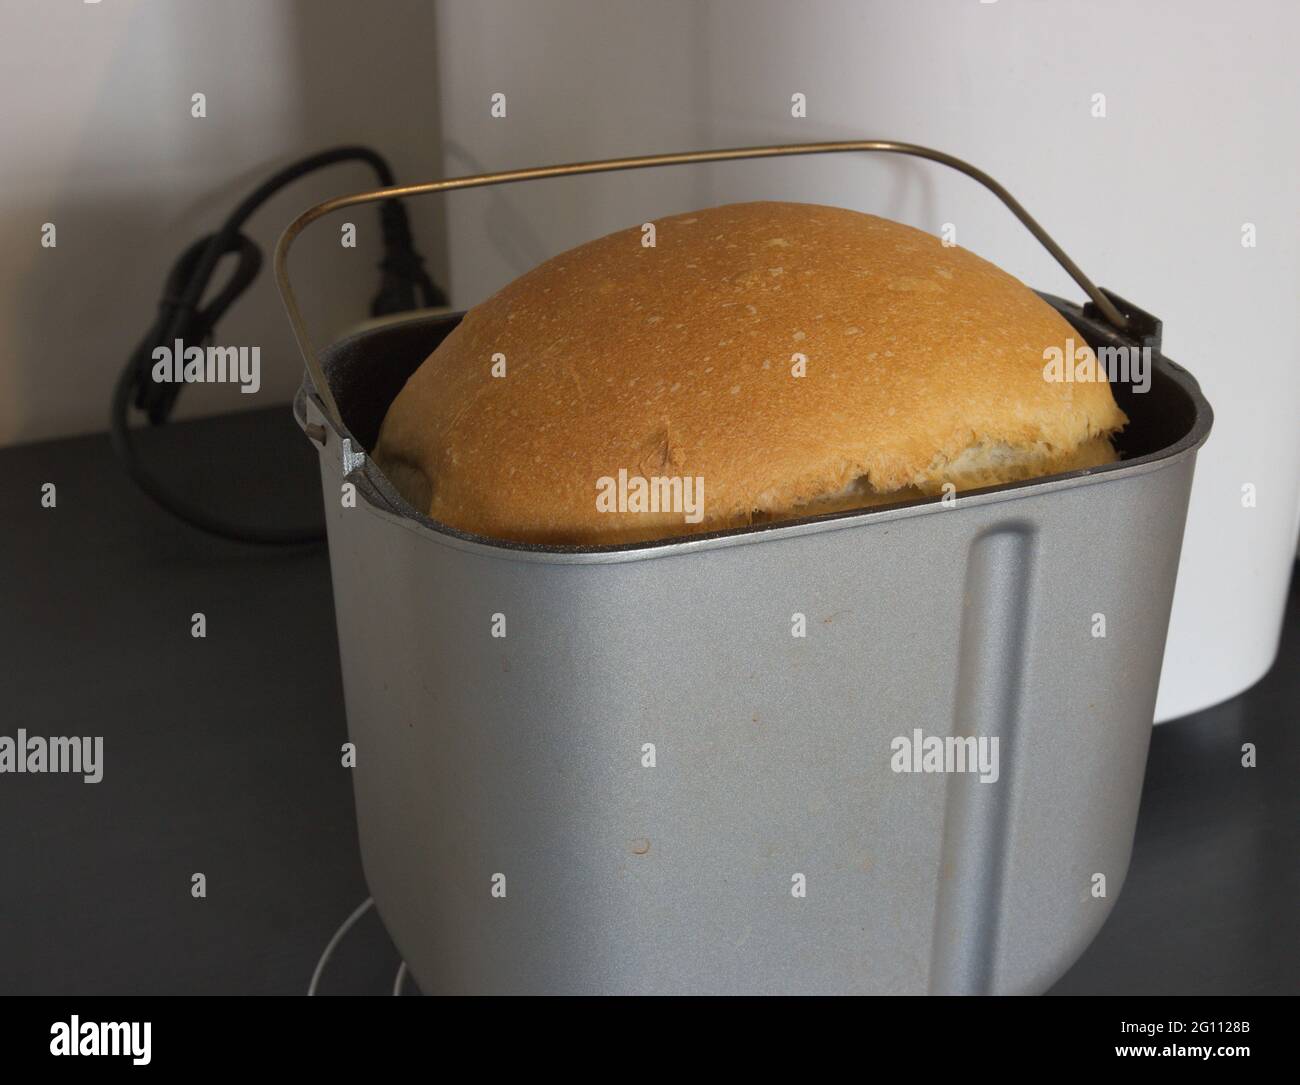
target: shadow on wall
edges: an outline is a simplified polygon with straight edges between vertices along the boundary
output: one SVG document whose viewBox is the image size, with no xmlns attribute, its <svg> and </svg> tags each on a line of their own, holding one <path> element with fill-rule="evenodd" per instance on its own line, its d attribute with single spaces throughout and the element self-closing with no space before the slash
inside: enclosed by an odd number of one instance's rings
<svg viewBox="0 0 1300 1085">
<path fill-rule="evenodd" d="M 482 227 L 483 240 L 518 274 L 522 274 L 554 255 L 542 239 L 529 218 L 506 197 L 501 186 L 489 186 L 481 191 L 482 202 L 478 214 Z M 473 175 L 492 172 L 487 165 L 462 144 L 450 142 L 445 145 L 445 158 L 449 171 L 456 176 Z M 565 183 L 561 180 L 557 182 L 526 182 L 531 183 Z M 438 202 L 438 195 L 427 198 Z"/>
<path fill-rule="evenodd" d="M 7 78 L 25 86 L 33 104 L 0 120 L 0 133 L 14 153 L 1 167 L 0 242 L 9 257 L 0 276 L 0 445 L 106 428 L 111 391 L 125 359 L 153 320 L 166 273 L 185 247 L 214 228 L 248 191 L 292 159 L 342 143 L 366 143 L 388 157 L 400 181 L 440 175 L 433 12 L 429 4 L 391 0 L 382 13 L 342 0 L 300 0 L 272 5 L 246 0 L 213 5 L 192 0 L 164 4 L 34 6 L 12 21 L 0 52 Z M 250 396 L 232 387 L 190 387 L 181 398 L 178 417 L 258 407 L 289 400 L 300 378 L 300 361 L 270 273 L 271 250 L 281 230 L 300 211 L 324 198 L 377 184 L 369 168 L 349 162 L 301 180 L 267 203 L 245 229 L 264 252 L 262 272 L 217 330 L 220 343 L 262 347 L 262 389 Z M 365 316 L 379 282 L 378 211 L 365 208 L 320 223 L 297 245 L 293 263 L 309 326 L 318 342 L 328 341 Z M 444 213 L 433 199 L 411 209 L 417 241 L 436 279 L 445 281 Z M 338 228 L 349 219 L 357 224 L 357 248 L 343 249 Z M 41 225 L 55 224 L 57 248 L 40 247 Z M 191 95 L 206 95 L 206 117 L 191 116 Z"/>
</svg>

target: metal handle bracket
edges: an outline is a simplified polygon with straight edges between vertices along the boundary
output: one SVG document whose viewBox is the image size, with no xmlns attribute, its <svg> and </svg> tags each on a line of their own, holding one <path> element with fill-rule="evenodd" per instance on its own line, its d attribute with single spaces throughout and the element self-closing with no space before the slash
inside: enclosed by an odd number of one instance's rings
<svg viewBox="0 0 1300 1085">
<path fill-rule="evenodd" d="M 992 192 L 1040 242 L 1088 296 L 1095 308 L 1118 330 L 1127 330 L 1129 318 L 1103 293 L 1003 186 L 979 168 L 944 152 L 909 143 L 889 140 L 852 140 L 778 145 L 662 154 L 535 167 L 375 189 L 330 199 L 306 210 L 288 225 L 276 244 L 273 272 L 301 353 L 318 395 L 332 422 L 342 428 L 342 418 L 307 331 L 288 272 L 287 259 L 293 243 L 306 227 L 327 214 L 355 205 L 442 192 L 566 176 L 723 161 L 854 152 L 874 152 L 906 155 L 931 160 L 967 175 Z"/>
</svg>

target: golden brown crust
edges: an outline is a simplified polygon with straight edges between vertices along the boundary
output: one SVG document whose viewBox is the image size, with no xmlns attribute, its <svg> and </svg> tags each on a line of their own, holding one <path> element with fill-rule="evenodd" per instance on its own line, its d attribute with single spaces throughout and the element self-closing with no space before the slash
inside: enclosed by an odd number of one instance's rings
<svg viewBox="0 0 1300 1085">
<path fill-rule="evenodd" d="M 978 257 L 910 227 L 854 211 L 814 205 L 764 202 L 725 206 L 659 220 L 654 247 L 643 247 L 640 227 L 609 235 L 547 261 L 472 310 L 410 379 L 389 410 L 375 453 L 376 463 L 435 519 L 483 535 L 536 542 L 593 544 L 678 534 L 787 515 L 853 485 L 880 494 L 935 491 L 949 475 L 960 488 L 1002 481 L 1065 469 L 1081 447 L 1125 424 L 1107 384 L 1044 380 L 1044 349 L 1083 343 L 1067 322 L 1014 278 Z M 704 519 L 685 524 L 682 512 L 597 511 L 597 482 L 622 470 L 632 475 L 704 478 Z M 505 378 L 492 376 L 493 355 L 505 355 Z"/>
</svg>

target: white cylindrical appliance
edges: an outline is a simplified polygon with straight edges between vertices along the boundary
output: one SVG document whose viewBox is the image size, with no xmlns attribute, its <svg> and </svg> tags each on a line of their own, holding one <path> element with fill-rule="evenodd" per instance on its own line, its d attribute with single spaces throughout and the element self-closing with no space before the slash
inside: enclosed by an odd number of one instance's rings
<svg viewBox="0 0 1300 1085">
<path fill-rule="evenodd" d="M 1170 719 L 1229 698 L 1254 683 L 1273 664 L 1300 519 L 1300 368 L 1295 300 L 1300 294 L 1294 195 L 1300 185 L 1300 144 L 1282 137 L 1276 118 L 1300 104 L 1300 79 L 1290 44 L 1300 37 L 1300 7 L 1279 1 L 1224 5 L 1205 0 L 1135 5 L 1121 0 L 1028 5 L 1010 0 L 940 0 L 923 4 L 749 0 L 641 4 L 631 0 L 579 0 L 536 6 L 489 0 L 439 8 L 438 45 L 445 175 L 657 151 L 824 139 L 902 137 L 955 152 L 1008 182 L 1027 207 L 1098 282 L 1142 304 L 1164 321 L 1166 351 L 1196 372 L 1217 411 L 1216 433 L 1199 459 L 1155 718 Z M 925 162 L 844 160 L 716 166 L 699 172 L 577 179 L 456 194 L 449 198 L 451 288 L 457 306 L 470 305 L 551 254 L 618 228 L 710 204 L 765 198 L 831 203 L 888 216 L 955 240 L 1042 289 L 1078 298 L 1078 291 L 987 194 Z"/>
</svg>

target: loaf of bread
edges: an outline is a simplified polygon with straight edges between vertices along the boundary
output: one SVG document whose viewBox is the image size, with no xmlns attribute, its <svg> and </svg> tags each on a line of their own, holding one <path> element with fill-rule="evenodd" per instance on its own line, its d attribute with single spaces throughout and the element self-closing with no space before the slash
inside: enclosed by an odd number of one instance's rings
<svg viewBox="0 0 1300 1085">
<path fill-rule="evenodd" d="M 389 408 L 373 456 L 411 505 L 454 528 L 498 539 L 587 546 L 653 539 L 850 509 L 940 493 L 947 482 L 959 491 L 1104 464 L 1116 458 L 1109 437 L 1127 422 L 1106 382 L 1055 382 L 1044 375 L 1049 348 L 1081 356 L 1088 348 L 1067 322 L 1019 281 L 968 251 L 893 221 L 830 206 L 756 201 L 678 215 L 591 241 L 539 265 L 475 308 L 415 372 Z"/>
</svg>

